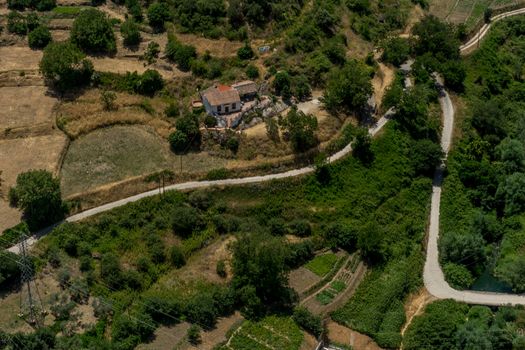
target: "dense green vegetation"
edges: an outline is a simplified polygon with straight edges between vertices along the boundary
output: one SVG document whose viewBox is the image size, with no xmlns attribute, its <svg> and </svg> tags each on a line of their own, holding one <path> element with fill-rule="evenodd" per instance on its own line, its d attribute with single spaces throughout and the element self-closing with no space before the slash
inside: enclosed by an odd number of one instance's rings
<svg viewBox="0 0 525 350">
<path fill-rule="evenodd" d="M 441 258 L 449 283 L 458 288 L 467 288 L 486 270 L 508 284 L 517 292 L 525 291 L 524 265 L 525 261 L 522 252 L 525 242 L 523 223 L 523 214 L 525 207 L 522 184 L 525 154 L 523 131 L 523 118 L 524 108 L 520 92 L 523 88 L 521 68 L 524 63 L 521 54 L 521 48 L 525 43 L 522 36 L 525 31 L 525 21 L 520 17 L 496 24 L 482 44 L 480 49 L 467 59 L 466 98 L 468 102 L 467 117 L 462 126 L 462 138 L 450 158 L 448 176 L 445 181 L 442 205 L 442 237 L 440 243 Z"/>
<path fill-rule="evenodd" d="M 441 300 L 427 306 L 423 315 L 415 317 L 408 329 L 403 340 L 403 348 L 408 350 L 425 349 L 478 349 L 482 350 L 495 349 L 522 349 L 525 342 L 525 338 L 522 332 L 524 312 L 523 308 L 502 307 L 496 310 L 492 310 L 485 306 L 470 306 L 450 300 Z"/>
<path fill-rule="evenodd" d="M 116 50 L 115 38 L 111 22 L 103 12 L 95 9 L 87 9 L 80 12 L 78 16 L 75 20 L 70 34 L 72 43 L 76 45 L 85 52 L 92 53 L 114 53 Z"/>
</svg>

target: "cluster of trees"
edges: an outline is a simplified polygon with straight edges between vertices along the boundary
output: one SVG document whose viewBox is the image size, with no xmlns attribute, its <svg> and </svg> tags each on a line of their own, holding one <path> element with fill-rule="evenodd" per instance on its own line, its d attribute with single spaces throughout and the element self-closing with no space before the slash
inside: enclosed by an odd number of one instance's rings
<svg viewBox="0 0 525 350">
<path fill-rule="evenodd" d="M 8 0 L 7 3 L 9 9 L 22 11 L 26 9 L 31 9 L 41 11 L 48 11 L 53 9 L 56 5 L 56 0 Z"/>
<path fill-rule="evenodd" d="M 465 91 L 469 102 L 469 119 L 465 122 L 462 140 L 451 156 L 449 167 L 450 174 L 445 183 L 444 210 L 444 230 L 440 248 L 445 275 L 450 284 L 458 288 L 467 288 L 487 269 L 517 292 L 525 292 L 525 260 L 519 252 L 525 243 L 520 235 L 522 228 L 521 217 L 525 211 L 525 193 L 522 188 L 525 181 L 525 145 L 523 141 L 523 108 L 516 92 L 523 84 L 519 76 L 511 74 L 515 62 L 521 62 L 522 58 L 513 47 L 524 32 L 523 19 L 514 19 L 495 27 L 481 47 L 468 61 L 472 69 L 468 69 L 468 81 L 472 82 Z"/>
<path fill-rule="evenodd" d="M 435 302 L 427 306 L 423 314 L 414 318 L 407 331 L 403 340 L 403 348 L 410 350 L 414 349 L 478 349 L 483 350 L 496 349 L 522 349 L 525 344 L 525 337 L 518 331 L 520 318 L 524 316 L 523 308 L 502 307 L 494 311 L 485 306 L 470 306 L 450 300 L 444 300 Z"/>
</svg>

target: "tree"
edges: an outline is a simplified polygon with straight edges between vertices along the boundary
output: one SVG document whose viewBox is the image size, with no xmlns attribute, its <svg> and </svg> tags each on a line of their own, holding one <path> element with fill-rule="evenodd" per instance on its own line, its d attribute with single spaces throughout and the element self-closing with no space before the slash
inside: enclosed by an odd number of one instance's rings
<svg viewBox="0 0 525 350">
<path fill-rule="evenodd" d="M 20 35 L 25 35 L 28 31 L 26 18 L 22 14 L 17 11 L 10 11 L 7 17 L 7 28 L 9 32 L 14 33 Z"/>
<path fill-rule="evenodd" d="M 496 275 L 504 281 L 508 283 L 516 293 L 523 293 L 525 290 L 525 257 L 519 255 L 506 259 L 497 266 L 496 271 Z"/>
<path fill-rule="evenodd" d="M 159 55 L 160 51 L 160 46 L 157 42 L 151 41 L 148 45 L 143 56 L 143 58 L 148 64 L 152 64 L 155 63 Z"/>
<path fill-rule="evenodd" d="M 174 211 L 173 216 L 173 222 L 172 226 L 175 233 L 176 234 L 184 238 L 188 237 L 194 232 L 203 229 L 205 225 L 205 223 L 197 209 L 190 207 L 179 207 Z"/>
<path fill-rule="evenodd" d="M 188 341 L 192 344 L 194 345 L 198 345 L 201 341 L 200 332 L 201 330 L 199 326 L 194 324 L 192 324 L 188 329 L 187 333 Z"/>
<path fill-rule="evenodd" d="M 461 233 L 450 232 L 442 236 L 440 240 L 440 258 L 445 262 L 450 262 L 467 266 L 472 271 L 477 272 L 478 269 L 482 267 L 485 260 L 485 251 L 484 253 L 485 242 L 481 236 L 481 235 L 474 233 L 461 234 Z"/>
<path fill-rule="evenodd" d="M 188 114 L 176 120 L 176 126 L 177 130 L 169 136 L 169 140 L 172 150 L 177 153 L 183 153 L 188 151 L 191 146 L 199 146 L 201 139 L 201 137 L 198 120 L 193 114 Z"/>
<path fill-rule="evenodd" d="M 364 258 L 370 263 L 377 263 L 381 262 L 385 258 L 383 249 L 382 247 L 384 235 L 381 229 L 375 221 L 374 222 L 366 224 L 363 228 L 359 233 L 357 242 L 357 246 L 361 253 Z"/>
<path fill-rule="evenodd" d="M 84 85 L 90 81 L 93 73 L 93 65 L 77 47 L 70 43 L 66 42 L 60 43 L 50 43 L 44 50 L 43 56 L 40 62 L 40 71 L 48 82 L 52 84 L 54 88 L 61 92 L 68 90 L 75 87 Z"/>
<path fill-rule="evenodd" d="M 151 4 L 148 8 L 147 13 L 148 21 L 150 25 L 156 32 L 160 32 L 164 31 L 164 23 L 170 20 L 170 12 L 168 7 L 166 3 L 162 2 L 156 2 Z"/>
<path fill-rule="evenodd" d="M 410 158 L 414 168 L 415 174 L 417 176 L 421 175 L 430 177 L 434 175 L 433 174 L 436 168 L 440 163 L 444 155 L 440 145 L 430 140 L 426 139 L 422 139 L 413 142 L 411 146 Z"/>
<path fill-rule="evenodd" d="M 474 277 L 473 277 L 471 272 L 464 266 L 453 263 L 448 263 L 444 265 L 443 270 L 446 279 L 453 288 L 461 290 L 470 288 L 474 281 Z"/>
<path fill-rule="evenodd" d="M 164 81 L 158 70 L 148 69 L 141 75 L 139 82 L 135 87 L 137 93 L 145 95 L 152 96 L 158 91 L 162 89 L 164 85 Z"/>
<path fill-rule="evenodd" d="M 195 47 L 190 45 L 184 45 L 175 40 L 170 38 L 166 46 L 165 53 L 166 57 L 170 60 L 176 63 L 181 70 L 186 71 L 190 70 L 192 61 L 197 57 L 197 53 Z"/>
<path fill-rule="evenodd" d="M 291 92 L 291 78 L 287 71 L 281 71 L 276 74 L 275 77 L 273 84 L 273 87 L 277 95 L 281 95 L 284 99 L 287 95 L 288 99 Z"/>
<path fill-rule="evenodd" d="M 171 149 L 176 153 L 182 153 L 186 151 L 189 144 L 189 141 L 187 135 L 183 132 L 179 130 L 176 130 L 176 131 L 170 134 L 168 139 L 170 144 Z"/>
<path fill-rule="evenodd" d="M 445 63 L 441 66 L 441 72 L 443 76 L 444 80 L 446 86 L 453 90 L 457 92 L 462 92 L 464 89 L 464 81 L 467 75 L 465 66 L 462 61 L 452 60 Z"/>
<path fill-rule="evenodd" d="M 511 174 L 515 172 L 523 171 L 525 168 L 525 148 L 521 142 L 515 139 L 506 138 L 495 148 L 495 153 L 498 159 L 503 162 L 504 168 L 507 174 Z"/>
<path fill-rule="evenodd" d="M 71 42 L 86 52 L 95 53 L 114 53 L 116 50 L 116 46 L 115 37 L 111 23 L 104 13 L 96 9 L 87 9 L 82 11 L 74 21 L 70 36 L 71 38 Z"/>
<path fill-rule="evenodd" d="M 410 45 L 409 40 L 396 36 L 386 39 L 382 44 L 383 52 L 381 57 L 383 61 L 390 63 L 396 66 L 399 66 L 407 60 L 409 56 L 410 52 Z"/>
<path fill-rule="evenodd" d="M 304 329 L 308 332 L 312 334 L 316 337 L 320 336 L 323 330 L 322 325 L 321 318 L 312 314 L 309 310 L 304 307 L 300 307 L 295 309 L 292 317 L 295 322 Z"/>
<path fill-rule="evenodd" d="M 337 113 L 341 111 L 358 111 L 367 105 L 367 101 L 372 92 L 372 87 L 368 70 L 363 64 L 355 60 L 349 60 L 342 68 L 338 68 L 333 71 L 328 79 L 327 86 L 323 99 L 324 104 L 331 113 Z"/>
<path fill-rule="evenodd" d="M 505 215 L 509 216 L 521 213 L 525 210 L 525 174 L 521 173 L 514 173 L 506 178 L 506 179 L 499 184 L 496 194 L 496 198 L 503 204 L 504 210 Z"/>
<path fill-rule="evenodd" d="M 255 79 L 259 78 L 260 75 L 259 70 L 255 65 L 251 64 L 246 67 L 246 74 L 249 79 Z"/>
<path fill-rule="evenodd" d="M 67 211 L 67 207 L 61 198 L 60 183 L 58 179 L 53 177 L 50 172 L 43 170 L 30 170 L 30 171 L 19 174 L 17 178 L 13 193 L 16 199 L 17 206 L 23 210 L 31 230 L 35 230 L 56 222 L 62 219 Z"/>
<path fill-rule="evenodd" d="M 232 286 L 236 290 L 248 316 L 253 317 L 260 315 L 262 305 L 285 307 L 293 301 L 288 284 L 287 272 L 288 268 L 285 262 L 288 251 L 287 246 L 283 244 L 281 237 L 277 237 L 262 233 L 255 234 L 243 234 L 232 246 L 233 258 L 232 265 L 233 275 Z"/>
<path fill-rule="evenodd" d="M 255 54 L 253 50 L 247 41 L 244 46 L 240 48 L 239 49 L 237 52 L 237 57 L 242 60 L 248 60 L 253 58 Z"/>
<path fill-rule="evenodd" d="M 356 135 L 355 139 L 352 145 L 354 158 L 355 157 L 360 160 L 365 166 L 369 166 L 374 160 L 374 155 L 371 148 L 371 144 L 372 144 L 370 135 L 367 129 L 360 128 Z"/>
<path fill-rule="evenodd" d="M 396 107 L 395 119 L 401 130 L 409 133 L 415 140 L 426 139 L 437 140 L 437 126 L 432 123 L 429 116 L 428 110 L 426 93 L 424 91 L 417 89 L 411 89 L 405 92 Z"/>
<path fill-rule="evenodd" d="M 28 35 L 28 40 L 29 46 L 33 49 L 38 49 L 46 47 L 52 40 L 51 34 L 49 30 L 46 26 L 42 25 L 39 25 L 35 30 L 31 31 Z"/>
<path fill-rule="evenodd" d="M 128 19 L 121 25 L 120 29 L 123 39 L 124 45 L 131 47 L 135 46 L 139 44 L 141 40 L 141 36 L 138 24 L 132 19 Z"/>
<path fill-rule="evenodd" d="M 186 264 L 186 260 L 182 251 L 178 246 L 174 246 L 170 248 L 170 258 L 171 262 L 176 268 L 180 268 Z"/>
<path fill-rule="evenodd" d="M 283 132 L 287 133 L 292 145 L 292 149 L 297 153 L 303 153 L 314 147 L 319 143 L 315 134 L 318 128 L 317 118 L 312 115 L 306 115 L 304 112 L 300 111 L 294 106 L 288 113 L 286 117 L 280 120 L 280 124 Z"/>
<path fill-rule="evenodd" d="M 453 29 L 450 25 L 441 21 L 436 17 L 431 15 L 424 18 L 414 26 L 413 33 L 416 38 L 415 47 L 415 51 L 418 55 L 422 55 L 426 53 L 431 53 L 440 61 L 444 61 L 459 58 L 459 41 L 456 36 Z"/>
<path fill-rule="evenodd" d="M 115 254 L 111 253 L 107 253 L 102 256 L 100 264 L 100 276 L 102 280 L 112 288 L 122 288 L 123 276 L 122 269 L 118 258 Z"/>
</svg>

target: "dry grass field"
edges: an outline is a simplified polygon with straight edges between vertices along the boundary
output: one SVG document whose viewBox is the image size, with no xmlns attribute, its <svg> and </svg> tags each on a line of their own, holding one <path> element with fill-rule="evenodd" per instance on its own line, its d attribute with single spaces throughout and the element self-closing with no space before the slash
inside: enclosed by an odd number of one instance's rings
<svg viewBox="0 0 525 350">
<path fill-rule="evenodd" d="M 38 66 L 42 56 L 42 51 L 35 51 L 31 50 L 28 46 L 0 46 L 0 71 L 6 71 L 15 70 L 19 71 L 38 70 Z"/>
<path fill-rule="evenodd" d="M 21 128 L 32 128 L 43 124 L 50 129 L 54 123 L 52 116 L 52 111 L 55 104 L 56 100 L 50 96 L 46 96 L 46 88 L 42 86 L 22 86 L 20 87 L 0 87 L 0 134 L 5 134 L 7 130 Z"/>
</svg>

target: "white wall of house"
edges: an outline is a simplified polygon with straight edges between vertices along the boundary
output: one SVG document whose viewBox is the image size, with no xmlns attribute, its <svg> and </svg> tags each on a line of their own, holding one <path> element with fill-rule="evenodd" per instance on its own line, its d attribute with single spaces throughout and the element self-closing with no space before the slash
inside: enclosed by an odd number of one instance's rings
<svg viewBox="0 0 525 350">
<path fill-rule="evenodd" d="M 225 104 L 218 106 L 212 106 L 206 98 L 203 98 L 202 101 L 206 111 L 209 115 L 221 115 L 223 114 L 239 112 L 241 110 L 242 106 L 240 102 L 238 102 L 231 104 Z M 228 112 L 226 112 L 226 108 L 228 108 Z"/>
</svg>

